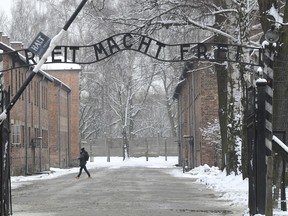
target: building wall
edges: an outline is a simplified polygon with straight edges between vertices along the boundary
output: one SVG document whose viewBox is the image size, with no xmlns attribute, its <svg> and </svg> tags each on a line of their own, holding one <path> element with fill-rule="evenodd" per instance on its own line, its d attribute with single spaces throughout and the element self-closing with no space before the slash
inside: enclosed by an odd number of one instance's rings
<svg viewBox="0 0 288 216">
<path fill-rule="evenodd" d="M 72 164 L 78 164 L 78 160 L 80 149 L 80 140 L 79 121 L 80 99 L 79 99 L 80 77 L 80 69 L 60 70 L 49 70 L 45 70 L 54 77 L 55 77 L 62 81 L 70 87 L 71 91 L 69 99 L 70 101 L 69 113 L 70 115 L 70 121 L 68 122 L 70 129 L 70 139 L 66 141 L 70 143 L 69 156 L 71 165 Z M 62 100 L 62 102 L 64 101 L 66 100 Z M 64 122 L 63 120 L 62 123 Z"/>
<path fill-rule="evenodd" d="M 49 169 L 48 132 L 48 111 L 47 104 L 48 84 L 50 81 L 40 74 L 37 74 L 10 111 L 10 126 L 11 134 L 10 132 L 11 154 L 11 170 L 12 175 L 16 175 L 39 172 Z M 4 81 L 4 90 L 10 91 L 10 98 L 12 99 L 18 91 L 27 77 L 32 72 L 27 72 L 29 69 L 24 67 L 11 70 L 5 72 L 3 77 Z M 12 64 L 12 60 L 6 54 L 3 60 L 4 64 L 4 68 Z M 21 65 L 16 63 L 16 67 Z"/>
<path fill-rule="evenodd" d="M 56 83 L 50 83 L 49 86 L 48 106 L 50 115 L 49 124 L 49 139 L 50 147 L 49 145 L 50 155 L 50 165 L 54 167 L 59 167 L 61 168 L 69 166 L 69 144 L 68 139 L 69 134 L 68 121 L 69 121 L 68 114 L 68 100 L 70 92 L 63 88 Z"/>
<path fill-rule="evenodd" d="M 201 109 L 196 112 L 198 112 L 201 110 L 201 120 L 198 123 L 201 129 L 206 128 L 212 123 L 219 118 L 218 115 L 218 94 L 216 74 L 209 71 L 201 70 Z M 216 153 L 216 147 L 204 138 L 200 130 L 199 132 L 201 141 L 202 156 L 203 160 L 199 162 L 202 164 L 206 163 L 210 165 L 218 165 L 219 163 Z"/>
<path fill-rule="evenodd" d="M 218 159 L 215 154 L 215 146 L 205 139 L 202 133 L 202 129 L 206 128 L 211 123 L 218 119 L 218 105 L 217 82 L 216 75 L 210 71 L 212 69 L 196 69 L 199 68 L 204 68 L 205 65 L 200 63 L 198 64 L 194 63 L 194 69 L 185 73 L 185 81 L 181 83 L 181 87 L 178 93 L 177 99 L 178 103 L 178 121 L 179 129 L 178 133 L 180 144 L 181 153 L 180 157 L 181 159 L 180 163 L 184 163 L 190 168 L 204 164 L 213 165 L 217 165 Z"/>
<path fill-rule="evenodd" d="M 10 113 L 11 133 L 10 137 L 11 149 L 11 175 L 22 175 L 49 170 L 50 166 L 63 167 L 67 167 L 71 165 L 71 159 L 77 160 L 80 148 L 79 139 L 79 72 L 81 68 L 79 67 L 76 72 L 72 70 L 70 72 L 66 70 L 63 74 L 57 72 L 59 79 L 49 75 L 43 71 L 37 73 L 22 95 L 13 107 Z M 31 72 L 28 67 L 21 66 L 21 59 L 17 59 L 16 64 L 11 55 L 4 55 L 4 58 L 0 65 L 1 69 L 7 69 L 12 68 L 13 63 L 21 68 L 8 70 L 4 73 L 5 89 L 10 91 L 11 97 L 15 96 L 17 91 Z M 9 51 L 22 48 L 22 44 L 18 42 L 10 43 L 8 37 L 4 36 L 0 32 L 0 50 Z M 71 90 L 69 84 L 73 85 L 73 95 L 71 95 Z"/>
</svg>

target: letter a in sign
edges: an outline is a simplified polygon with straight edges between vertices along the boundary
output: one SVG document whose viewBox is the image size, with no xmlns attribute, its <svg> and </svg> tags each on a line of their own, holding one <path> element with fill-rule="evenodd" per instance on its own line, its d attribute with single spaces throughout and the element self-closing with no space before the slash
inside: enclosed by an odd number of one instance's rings
<svg viewBox="0 0 288 216">
<path fill-rule="evenodd" d="M 48 48 L 50 43 L 50 38 L 44 34 L 40 32 L 29 47 L 28 50 L 32 52 L 34 54 L 40 57 L 41 58 Z"/>
</svg>

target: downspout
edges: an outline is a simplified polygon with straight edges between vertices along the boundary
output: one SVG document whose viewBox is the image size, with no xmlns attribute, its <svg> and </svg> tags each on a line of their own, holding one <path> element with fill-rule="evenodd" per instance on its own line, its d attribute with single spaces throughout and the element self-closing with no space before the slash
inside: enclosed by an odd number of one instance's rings
<svg viewBox="0 0 288 216">
<path fill-rule="evenodd" d="M 42 83 L 45 79 L 44 75 L 41 80 L 39 82 L 39 116 L 38 114 L 39 120 L 38 119 L 39 129 L 39 140 L 38 140 L 40 143 L 39 159 L 40 167 L 40 172 L 42 172 L 42 156 L 43 142 L 42 125 L 42 105 L 43 103 L 42 92 L 43 94 L 42 89 Z"/>
<path fill-rule="evenodd" d="M 183 164 L 180 162 L 182 162 L 181 155 L 181 150 L 180 135 L 180 129 L 181 131 L 180 124 L 180 110 L 179 106 L 180 108 L 179 96 L 177 99 L 177 116 L 178 134 L 177 133 L 178 137 L 177 143 L 178 149 L 178 165 L 179 165 Z"/>
<path fill-rule="evenodd" d="M 192 130 L 192 134 L 194 141 L 193 139 L 194 145 L 193 144 L 194 162 L 194 167 L 196 167 L 198 166 L 197 161 L 197 144 L 196 129 L 196 125 L 197 121 L 196 116 L 196 105 L 195 107 L 196 101 L 196 96 L 195 79 L 196 73 L 195 71 L 192 75 L 193 91 L 193 100 L 192 117 L 194 120 L 194 122 Z M 201 146 L 200 147 L 200 152 L 201 150 Z M 202 162 L 201 160 L 200 164 Z M 201 145 L 201 143 L 199 144 Z"/>
<path fill-rule="evenodd" d="M 71 165 L 71 105 L 70 107 L 71 101 L 71 91 L 70 91 L 68 92 L 67 93 L 67 112 L 68 112 L 67 114 L 68 128 L 67 127 L 68 131 L 68 157 L 66 161 L 67 161 L 69 166 Z"/>
<path fill-rule="evenodd" d="M 187 76 L 188 88 L 188 92 L 189 90 L 188 97 L 188 118 L 189 138 L 185 140 L 186 144 L 187 144 L 188 141 L 188 145 L 189 153 L 188 151 L 189 163 L 189 168 L 194 168 L 195 166 L 194 159 L 193 155 L 194 149 L 192 151 L 191 138 L 193 129 L 192 128 L 195 123 L 195 120 L 193 114 L 193 109 L 194 104 L 190 104 L 192 103 L 190 102 L 194 103 L 194 100 L 191 100 L 192 94 L 193 96 L 193 92 L 191 95 L 191 91 L 193 91 L 193 87 L 191 85 L 191 81 L 189 75 Z M 191 73 L 191 79 L 193 79 L 193 73 Z M 194 119 L 194 124 L 193 122 Z"/>
<path fill-rule="evenodd" d="M 25 128 L 25 174 L 26 176 L 29 172 L 28 159 L 28 152 L 29 140 L 28 133 L 29 135 L 28 128 L 28 95 L 29 87 L 27 92 L 26 90 L 24 95 L 25 99 L 25 103 L 24 108 L 25 118 L 24 116 L 25 120 L 24 126 Z M 30 70 L 26 71 L 26 78 L 27 76 L 27 72 L 30 72 L 28 71 Z"/>
<path fill-rule="evenodd" d="M 61 152 L 62 154 L 61 147 L 60 137 L 61 135 L 61 126 L 60 128 L 61 124 L 60 126 L 61 122 L 61 103 L 60 105 L 61 99 L 61 94 L 62 82 L 59 87 L 58 94 L 58 133 L 57 131 L 58 135 L 57 140 L 58 144 L 59 162 L 59 168 L 61 168 Z"/>
<path fill-rule="evenodd" d="M 183 145 L 183 141 L 182 137 L 183 133 L 183 127 L 181 126 L 183 126 L 182 122 L 183 124 L 182 111 L 182 99 L 183 101 L 182 97 L 179 97 L 178 102 L 178 111 L 179 119 L 178 117 L 179 121 L 178 120 L 179 127 L 178 125 L 179 131 L 178 135 L 179 137 L 179 148 L 180 161 L 179 165 L 182 166 L 184 162 L 184 157 L 183 153 L 184 153 Z"/>
</svg>

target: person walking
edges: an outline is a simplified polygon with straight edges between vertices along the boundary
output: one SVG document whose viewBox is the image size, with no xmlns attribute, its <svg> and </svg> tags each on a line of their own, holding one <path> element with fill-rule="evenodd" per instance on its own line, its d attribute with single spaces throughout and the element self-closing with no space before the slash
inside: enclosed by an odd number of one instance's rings
<svg viewBox="0 0 288 216">
<path fill-rule="evenodd" d="M 80 169 L 78 175 L 76 177 L 78 180 L 81 175 L 83 168 L 86 173 L 87 173 L 89 179 L 90 177 L 91 179 L 91 176 L 89 172 L 86 167 L 86 164 L 89 159 L 89 155 L 87 151 L 86 152 L 85 148 L 81 148 L 80 157 L 78 158 L 80 162 Z"/>
</svg>

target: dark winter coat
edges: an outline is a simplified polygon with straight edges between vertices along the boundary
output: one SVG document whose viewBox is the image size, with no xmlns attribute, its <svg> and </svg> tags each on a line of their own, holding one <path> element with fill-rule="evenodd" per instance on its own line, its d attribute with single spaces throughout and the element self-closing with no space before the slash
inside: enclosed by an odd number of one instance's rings
<svg viewBox="0 0 288 216">
<path fill-rule="evenodd" d="M 79 161 L 80 159 L 80 167 L 84 167 L 86 165 L 87 161 L 87 157 L 86 156 L 87 152 L 84 150 L 85 151 L 81 151 L 80 154 Z"/>
</svg>

